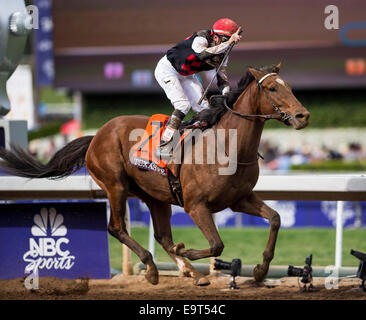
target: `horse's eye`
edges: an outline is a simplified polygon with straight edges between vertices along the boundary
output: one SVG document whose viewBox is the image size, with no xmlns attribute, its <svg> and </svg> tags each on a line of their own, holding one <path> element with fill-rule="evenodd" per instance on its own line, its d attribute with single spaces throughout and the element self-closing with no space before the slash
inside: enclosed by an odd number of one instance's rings
<svg viewBox="0 0 366 320">
<path fill-rule="evenodd" d="M 276 90 L 276 88 L 274 87 L 270 87 L 269 90 L 273 92 L 277 91 Z"/>
</svg>

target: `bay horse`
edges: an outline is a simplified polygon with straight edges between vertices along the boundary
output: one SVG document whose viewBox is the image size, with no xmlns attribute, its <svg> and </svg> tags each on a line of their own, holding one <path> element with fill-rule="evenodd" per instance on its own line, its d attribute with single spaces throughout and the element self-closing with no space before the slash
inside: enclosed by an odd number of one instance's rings
<svg viewBox="0 0 366 320">
<path fill-rule="evenodd" d="M 145 249 L 128 234 L 125 223 L 126 200 L 131 196 L 138 197 L 147 204 L 152 217 L 155 238 L 177 265 L 183 275 L 192 277 L 195 285 L 206 285 L 210 283 L 208 279 L 194 268 L 185 258 L 192 260 L 221 256 L 224 246 L 213 220 L 213 213 L 229 208 L 236 212 L 241 212 L 268 219 L 270 226 L 269 236 L 261 264 L 257 264 L 253 272 L 255 280 L 259 282 L 264 280 L 274 255 L 276 241 L 281 222 L 279 214 L 264 203 L 253 190 L 259 176 L 258 149 L 263 128 L 266 120 L 276 119 L 297 130 L 308 126 L 310 113 L 297 99 L 292 92 L 290 85 L 279 76 L 280 65 L 263 68 L 248 68 L 246 75 L 229 95 L 227 101 L 219 107 L 208 109 L 205 114 L 216 119 L 212 129 L 237 130 L 237 167 L 235 173 L 228 175 L 220 175 L 217 170 L 222 164 L 198 164 L 181 162 L 179 175 L 184 199 L 184 208 L 209 242 L 209 249 L 186 249 L 183 243 L 174 244 L 171 229 L 171 204 L 178 204 L 171 192 L 167 177 L 155 172 L 141 170 L 129 162 L 129 151 L 136 142 L 129 139 L 130 132 L 136 128 L 145 129 L 149 118 L 145 116 L 120 116 L 111 120 L 99 129 L 95 136 L 85 136 L 71 141 L 56 153 L 47 164 L 43 164 L 25 151 L 17 147 L 13 147 L 12 151 L 1 149 L 0 156 L 3 160 L 2 165 L 5 169 L 15 175 L 32 178 L 47 178 L 54 179 L 66 177 L 86 164 L 88 172 L 95 181 L 105 192 L 110 203 L 111 213 L 108 229 L 109 233 L 131 249 L 146 266 L 146 279 L 152 284 L 157 284 L 159 279 L 157 268 L 150 252 Z M 202 142 L 206 148 L 208 141 L 202 138 Z M 196 143 L 192 150 L 199 147 Z"/>
</svg>

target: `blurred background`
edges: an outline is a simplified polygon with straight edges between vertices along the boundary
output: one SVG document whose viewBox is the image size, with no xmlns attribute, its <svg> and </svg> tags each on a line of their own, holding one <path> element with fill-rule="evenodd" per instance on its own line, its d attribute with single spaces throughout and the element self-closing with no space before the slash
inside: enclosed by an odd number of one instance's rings
<svg viewBox="0 0 366 320">
<path fill-rule="evenodd" d="M 282 61 L 281 76 L 292 85 L 295 95 L 311 111 L 310 125 L 304 130 L 296 131 L 273 120 L 266 123 L 259 152 L 265 157 L 261 162 L 261 174 L 324 173 L 366 173 L 366 2 L 362 0 L 244 0 L 177 1 L 105 0 L 34 0 L 25 2 L 39 7 L 40 28 L 32 32 L 21 67 L 9 81 L 8 90 L 11 102 L 21 101 L 28 110 L 19 116 L 27 119 L 29 127 L 29 148 L 32 153 L 45 161 L 68 141 L 84 134 L 93 134 L 107 121 L 119 115 L 138 114 L 171 113 L 172 106 L 153 76 L 155 65 L 170 47 L 198 30 L 210 28 L 216 20 L 225 17 L 235 20 L 244 30 L 243 39 L 232 51 L 228 66 L 229 81 L 234 88 L 249 66 L 272 65 Z M 335 202 L 288 202 L 272 201 L 271 205 L 281 213 L 284 227 L 333 227 L 335 223 Z M 365 203 L 348 203 L 345 225 L 351 228 L 365 227 Z M 240 218 L 234 213 L 226 212 L 219 221 L 219 226 L 268 226 L 263 220 L 251 217 Z M 134 199 L 130 199 L 134 226 L 148 224 L 149 220 L 146 206 Z M 338 28 L 328 30 L 324 24 L 328 15 L 324 9 L 329 5 L 337 5 L 339 17 Z M 192 225 L 192 221 L 177 206 L 173 211 L 173 225 Z M 199 74 L 204 87 L 211 79 L 212 73 Z M 19 96 L 19 85 L 24 88 L 23 95 Z M 321 243 L 318 238 L 314 248 Z"/>
<path fill-rule="evenodd" d="M 30 92 L 25 99 L 29 100 L 27 114 L 29 129 L 30 148 L 38 157 L 46 159 L 68 139 L 86 132 L 95 131 L 113 117 L 125 114 L 136 114 L 171 113 L 172 107 L 153 75 L 156 64 L 169 48 L 197 30 L 208 28 L 220 17 L 230 17 L 244 28 L 243 39 L 232 51 L 228 68 L 229 80 L 233 88 L 245 73 L 248 66 L 264 66 L 283 62 L 281 74 L 292 86 L 297 97 L 311 112 L 310 126 L 305 130 L 297 132 L 285 127 L 277 121 L 267 121 L 260 150 L 265 160 L 261 162 L 262 172 L 304 170 L 365 171 L 366 113 L 365 89 L 366 85 L 366 2 L 359 0 L 333 1 L 332 5 L 337 5 L 339 17 L 338 28 L 328 30 L 325 26 L 327 1 L 317 0 L 239 1 L 199 1 L 177 1 L 81 0 L 69 1 L 53 0 L 33 0 L 26 3 L 38 5 L 40 28 L 34 31 L 29 39 L 23 66 L 31 72 L 32 82 L 27 84 Z M 204 86 L 212 79 L 212 73 L 199 74 Z M 364 27 L 348 28 L 354 23 L 363 21 Z M 13 100 L 19 99 L 14 92 Z"/>
</svg>

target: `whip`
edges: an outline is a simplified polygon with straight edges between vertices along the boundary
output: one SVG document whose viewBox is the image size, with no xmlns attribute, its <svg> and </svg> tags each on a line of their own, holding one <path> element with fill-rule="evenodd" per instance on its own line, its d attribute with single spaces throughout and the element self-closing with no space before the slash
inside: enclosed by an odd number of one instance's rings
<svg viewBox="0 0 366 320">
<path fill-rule="evenodd" d="M 235 42 L 231 43 L 225 55 L 216 71 L 215 75 L 214 75 L 209 84 L 206 88 L 202 96 L 198 102 L 198 105 L 200 105 L 205 97 L 208 91 L 217 75 L 220 70 L 221 69 L 224 62 L 226 60 L 232 49 L 235 44 Z M 240 35 L 242 32 L 242 30 L 240 30 L 238 34 Z"/>
</svg>

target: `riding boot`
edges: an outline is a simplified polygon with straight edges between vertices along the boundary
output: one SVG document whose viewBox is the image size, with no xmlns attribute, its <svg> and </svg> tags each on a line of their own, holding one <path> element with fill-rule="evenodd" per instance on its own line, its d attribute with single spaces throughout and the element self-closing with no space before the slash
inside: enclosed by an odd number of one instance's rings
<svg viewBox="0 0 366 320">
<path fill-rule="evenodd" d="M 172 115 L 169 119 L 165 129 L 162 135 L 161 140 L 160 146 L 156 149 L 156 156 L 159 157 L 159 156 L 163 159 L 168 159 L 172 157 L 175 145 L 173 145 L 174 140 L 173 137 L 177 132 L 178 129 L 182 121 L 185 116 L 185 114 L 178 110 L 174 110 L 173 114 Z"/>
</svg>

